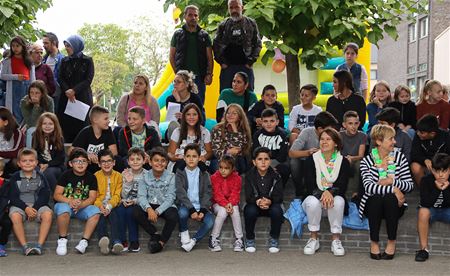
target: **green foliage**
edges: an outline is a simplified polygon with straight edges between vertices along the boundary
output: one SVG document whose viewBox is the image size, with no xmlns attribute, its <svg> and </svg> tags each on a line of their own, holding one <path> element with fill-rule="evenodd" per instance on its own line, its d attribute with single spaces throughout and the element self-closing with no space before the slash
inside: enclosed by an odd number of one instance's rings
<svg viewBox="0 0 450 276">
<path fill-rule="evenodd" d="M 317 69 L 324 65 L 334 46 L 341 48 L 346 43 L 351 41 L 362 45 L 365 37 L 374 45 L 383 38 L 385 33 L 395 39 L 398 35 L 396 27 L 403 18 L 411 18 L 414 13 L 423 13 L 428 0 L 293 0 L 249 0 L 244 2 L 244 14 L 256 20 L 261 34 L 268 39 L 264 42 L 268 50 L 262 61 L 267 62 L 269 57 L 274 55 L 273 50 L 277 46 L 284 54 L 299 54 L 301 61 L 309 69 Z M 182 9 L 188 4 L 196 4 L 200 9 L 201 23 L 207 25 L 207 31 L 214 31 L 218 24 L 227 14 L 227 1 L 219 0 L 165 0 L 165 9 L 167 10 L 170 4 L 175 4 Z"/>
<path fill-rule="evenodd" d="M 12 37 L 19 35 L 31 41 L 37 40 L 41 34 L 41 30 L 36 30 L 32 25 L 35 21 L 36 13 L 40 10 L 45 10 L 52 5 L 52 0 L 0 0 L 0 46 L 2 46 L 9 43 Z"/>
</svg>

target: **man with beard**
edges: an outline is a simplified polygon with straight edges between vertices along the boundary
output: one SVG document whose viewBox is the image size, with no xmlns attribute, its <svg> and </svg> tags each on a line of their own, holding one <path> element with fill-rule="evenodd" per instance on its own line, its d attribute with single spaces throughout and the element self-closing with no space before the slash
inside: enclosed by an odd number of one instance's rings
<svg viewBox="0 0 450 276">
<path fill-rule="evenodd" d="M 231 88 L 233 78 L 236 73 L 242 71 L 248 74 L 249 78 L 249 85 L 248 90 L 254 91 L 254 76 L 252 66 L 259 56 L 260 51 L 262 46 L 257 25 L 255 20 L 242 15 L 243 7 L 242 0 L 228 0 L 228 8 L 230 17 L 221 22 L 218 28 L 216 38 L 214 39 L 213 48 L 215 60 L 221 65 L 220 84 L 220 91 L 226 88 Z"/>
<path fill-rule="evenodd" d="M 198 25 L 199 15 L 199 8 L 193 5 L 188 5 L 184 11 L 184 17 L 185 23 L 181 29 L 177 29 L 173 35 L 171 42 L 170 55 L 170 63 L 175 73 L 181 70 L 187 70 L 193 72 L 196 77 L 194 81 L 197 86 L 199 96 L 204 104 L 206 85 L 211 85 L 213 74 L 213 67 L 212 44 L 209 34 Z"/>
<path fill-rule="evenodd" d="M 61 92 L 60 87 L 58 81 L 58 76 L 59 68 L 61 61 L 65 56 L 58 50 L 59 42 L 57 37 L 53 32 L 48 32 L 44 34 L 43 39 L 43 46 L 46 52 L 43 58 L 42 62 L 48 65 L 52 70 L 55 82 L 55 93 L 51 96 L 54 100 L 55 106 L 55 110 L 57 110 L 57 105 L 59 101 L 59 96 Z"/>
</svg>

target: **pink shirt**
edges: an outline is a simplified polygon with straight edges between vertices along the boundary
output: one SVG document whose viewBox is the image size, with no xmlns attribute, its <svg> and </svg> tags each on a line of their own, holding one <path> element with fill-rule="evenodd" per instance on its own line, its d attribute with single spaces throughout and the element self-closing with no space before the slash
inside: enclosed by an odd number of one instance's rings
<svg viewBox="0 0 450 276">
<path fill-rule="evenodd" d="M 145 116 L 146 122 L 150 122 L 151 120 L 151 116 L 150 107 L 146 104 L 145 100 L 142 104 L 138 105 L 136 103 L 132 97 L 131 96 L 129 101 L 128 108 L 128 109 L 126 112 L 126 119 L 128 116 L 128 110 L 134 107 L 136 106 L 140 106 L 140 107 L 144 108 L 145 112 Z"/>
</svg>

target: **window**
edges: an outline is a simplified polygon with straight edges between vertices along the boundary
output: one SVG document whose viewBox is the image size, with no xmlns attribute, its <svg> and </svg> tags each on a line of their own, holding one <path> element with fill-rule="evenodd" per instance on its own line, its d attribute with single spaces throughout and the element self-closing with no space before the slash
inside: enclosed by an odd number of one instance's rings
<svg viewBox="0 0 450 276">
<path fill-rule="evenodd" d="M 375 80 L 379 79 L 377 77 L 377 70 L 372 69 L 371 71 L 370 69 L 370 76 L 371 80 Z"/>
<path fill-rule="evenodd" d="M 418 83 L 417 87 L 418 91 L 421 91 L 422 87 L 423 89 L 424 84 L 427 79 L 427 77 L 426 76 L 423 76 L 419 77 L 417 81 L 418 81 Z"/>
<path fill-rule="evenodd" d="M 410 43 L 416 41 L 416 34 L 417 36 L 416 31 L 417 31 L 416 28 L 416 23 L 412 23 L 408 25 L 408 42 Z"/>
<path fill-rule="evenodd" d="M 422 63 L 420 64 L 419 65 L 418 70 L 419 72 L 426 71 L 427 69 L 427 63 Z"/>
<path fill-rule="evenodd" d="M 407 85 L 410 89 L 411 91 L 411 95 L 413 99 L 416 98 L 416 86 L 415 79 L 413 78 L 407 80 Z"/>
<path fill-rule="evenodd" d="M 414 64 L 413 66 L 409 66 L 407 70 L 408 75 L 409 74 L 412 74 L 416 72 L 416 67 Z"/>
<path fill-rule="evenodd" d="M 419 38 L 423 38 L 427 36 L 428 34 L 428 17 L 426 17 L 419 20 Z"/>
</svg>

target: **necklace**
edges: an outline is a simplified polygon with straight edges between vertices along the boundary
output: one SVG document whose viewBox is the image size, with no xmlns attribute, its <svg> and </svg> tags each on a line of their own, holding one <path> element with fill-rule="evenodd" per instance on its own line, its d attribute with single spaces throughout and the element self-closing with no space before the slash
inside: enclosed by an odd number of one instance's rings
<svg viewBox="0 0 450 276">
<path fill-rule="evenodd" d="M 379 179 L 384 179 L 388 177 L 388 175 L 395 176 L 396 165 L 395 162 L 395 155 L 393 151 L 389 153 L 388 157 L 387 155 L 388 160 L 387 169 L 383 168 L 382 163 L 384 162 L 383 161 L 380 157 L 379 152 L 377 148 L 373 148 L 371 152 L 374 160 L 375 160 L 375 167 L 376 165 L 378 171 Z"/>
</svg>

